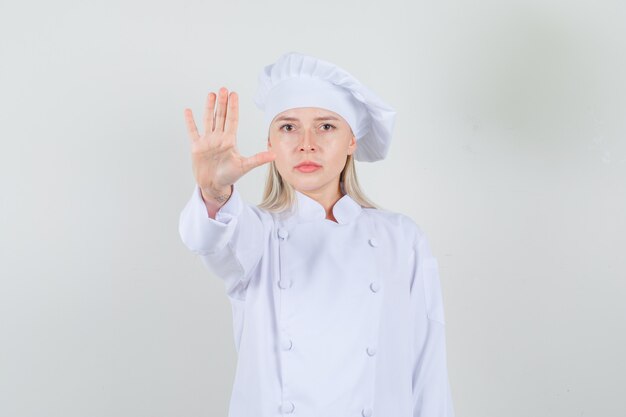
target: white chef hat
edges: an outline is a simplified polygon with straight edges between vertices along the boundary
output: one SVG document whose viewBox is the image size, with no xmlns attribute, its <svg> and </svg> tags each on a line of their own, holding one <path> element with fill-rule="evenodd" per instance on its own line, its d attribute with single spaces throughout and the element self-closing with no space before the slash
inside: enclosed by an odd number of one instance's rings
<svg viewBox="0 0 626 417">
<path fill-rule="evenodd" d="M 392 108 L 345 70 L 329 62 L 296 52 L 289 52 L 284 54 L 273 64 L 264 67 L 258 77 L 258 88 L 254 101 L 258 108 L 265 112 L 264 121 L 264 129 L 269 132 L 269 126 L 276 115 L 288 109 L 303 107 L 319 107 L 335 112 L 344 118 L 351 128 L 358 142 L 354 156 L 356 160 L 370 162 L 384 159 L 387 154 L 395 121 L 396 111 Z"/>
</svg>

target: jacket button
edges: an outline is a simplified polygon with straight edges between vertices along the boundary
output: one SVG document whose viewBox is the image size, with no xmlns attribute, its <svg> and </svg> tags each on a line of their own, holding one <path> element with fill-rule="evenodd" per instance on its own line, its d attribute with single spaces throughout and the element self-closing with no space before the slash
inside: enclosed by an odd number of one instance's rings
<svg viewBox="0 0 626 417">
<path fill-rule="evenodd" d="M 292 282 L 290 279 L 286 278 L 279 280 L 278 284 L 281 289 L 287 289 L 291 287 L 292 283 Z"/>
<path fill-rule="evenodd" d="M 362 410 L 362 416 L 365 417 L 371 417 L 372 415 L 372 409 L 369 407 L 367 407 Z"/>
<path fill-rule="evenodd" d="M 370 286 L 371 291 L 376 292 L 378 292 L 380 288 L 380 284 L 376 281 L 375 281 L 371 283 Z"/>
<path fill-rule="evenodd" d="M 283 351 L 284 350 L 291 350 L 293 344 L 291 339 L 283 339 L 282 344 Z"/>
<path fill-rule="evenodd" d="M 288 236 L 289 234 L 287 230 L 283 228 L 279 228 L 278 231 L 278 235 L 281 239 L 285 240 Z"/>
<path fill-rule="evenodd" d="M 286 413 L 291 413 L 294 411 L 295 407 L 295 406 L 292 402 L 286 401 L 281 404 L 281 412 Z"/>
<path fill-rule="evenodd" d="M 368 355 L 370 356 L 374 356 L 376 353 L 376 349 L 373 347 L 368 347 L 366 350 Z"/>
<path fill-rule="evenodd" d="M 373 247 L 374 247 L 378 246 L 378 243 L 376 239 L 372 237 L 372 238 L 369 239 L 369 244 Z"/>
</svg>

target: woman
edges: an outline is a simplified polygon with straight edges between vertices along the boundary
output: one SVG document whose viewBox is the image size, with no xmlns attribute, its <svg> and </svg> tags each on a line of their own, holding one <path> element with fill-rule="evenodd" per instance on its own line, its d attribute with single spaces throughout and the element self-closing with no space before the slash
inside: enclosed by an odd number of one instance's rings
<svg viewBox="0 0 626 417">
<path fill-rule="evenodd" d="M 437 263 L 420 228 L 408 216 L 376 208 L 361 192 L 352 160 L 375 161 L 386 157 L 396 112 L 347 72 L 328 62 L 294 52 L 285 54 L 261 72 L 255 104 L 265 112 L 265 126 L 268 132 L 267 150 L 246 158 L 237 152 L 238 95 L 223 88 L 208 96 L 204 118 L 204 135 L 199 134 L 189 108 L 184 111 L 191 140 L 195 190 L 180 216 L 179 232 L 186 246 L 201 257 L 208 268 L 224 282 L 233 310 L 234 335 L 238 361 L 228 417 L 263 417 L 286 415 L 313 417 L 450 417 L 454 415 L 447 373 L 444 314 Z M 263 203 L 255 207 L 243 201 L 234 183 L 252 168 L 270 163 Z"/>
</svg>

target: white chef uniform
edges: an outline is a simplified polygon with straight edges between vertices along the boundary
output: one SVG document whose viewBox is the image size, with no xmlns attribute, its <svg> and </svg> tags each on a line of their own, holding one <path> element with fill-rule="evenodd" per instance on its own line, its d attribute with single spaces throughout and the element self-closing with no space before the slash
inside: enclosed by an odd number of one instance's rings
<svg viewBox="0 0 626 417">
<path fill-rule="evenodd" d="M 332 208 L 338 224 L 326 218 L 325 208 L 316 201 L 297 190 L 297 211 L 274 214 L 247 203 L 241 197 L 235 184 L 230 198 L 213 219 L 209 218 L 197 184 L 180 217 L 179 231 L 184 244 L 201 258 L 209 269 L 224 282 L 232 306 L 235 345 L 239 355 L 228 417 L 368 417 L 453 417 L 454 413 L 447 375 L 444 314 L 437 263 L 420 228 L 408 216 L 379 209 L 362 208 L 346 193 Z"/>
<path fill-rule="evenodd" d="M 267 211 L 244 201 L 235 183 L 232 194 L 213 219 L 209 218 L 198 185 L 180 215 L 179 231 L 184 244 L 201 258 L 208 268 L 223 281 L 232 306 L 235 346 L 239 354 L 228 417 L 455 417 L 447 374 L 444 311 L 437 263 L 420 228 L 407 216 L 385 210 L 362 207 L 347 194 L 340 182 L 342 196 L 331 209 L 337 222 L 327 219 L 324 206 L 295 189 L 296 204 L 279 214 Z M 265 128 L 275 115 L 287 108 L 311 106 L 325 108 L 344 116 L 358 140 L 355 160 L 376 161 L 386 157 L 396 112 L 345 71 L 333 64 L 293 52 L 284 55 L 273 65 L 265 67 L 259 78 L 259 89 L 254 101 L 265 113 Z"/>
</svg>

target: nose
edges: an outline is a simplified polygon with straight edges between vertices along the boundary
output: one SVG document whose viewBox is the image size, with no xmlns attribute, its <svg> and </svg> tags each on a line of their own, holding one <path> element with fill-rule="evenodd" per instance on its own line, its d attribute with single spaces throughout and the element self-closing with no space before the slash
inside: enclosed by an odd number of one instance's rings
<svg viewBox="0 0 626 417">
<path fill-rule="evenodd" d="M 312 136 L 308 129 L 305 129 L 304 132 L 303 139 L 299 147 L 300 152 L 301 151 L 309 150 L 313 151 L 316 150 L 316 146 L 313 140 L 312 141 Z"/>
</svg>

